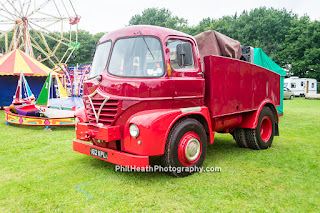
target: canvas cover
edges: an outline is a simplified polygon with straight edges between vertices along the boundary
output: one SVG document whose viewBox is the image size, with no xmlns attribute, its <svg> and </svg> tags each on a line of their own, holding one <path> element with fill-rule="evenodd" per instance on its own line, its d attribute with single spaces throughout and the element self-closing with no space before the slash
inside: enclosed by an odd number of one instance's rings
<svg viewBox="0 0 320 213">
<path fill-rule="evenodd" d="M 281 102 L 280 106 L 277 107 L 277 110 L 279 114 L 283 114 L 283 95 L 284 79 L 286 75 L 286 72 L 278 65 L 272 60 L 259 48 L 254 48 L 254 61 L 253 63 L 260 66 L 273 71 L 274 72 L 280 75 L 280 98 Z"/>
<path fill-rule="evenodd" d="M 241 59 L 240 58 L 242 54 L 240 42 L 233 39 L 216 31 L 212 30 L 208 30 L 197 35 L 195 37 L 196 40 L 198 45 L 200 56 L 201 62 L 205 56 L 211 55 L 215 55 L 228 57 L 237 59 Z"/>
</svg>

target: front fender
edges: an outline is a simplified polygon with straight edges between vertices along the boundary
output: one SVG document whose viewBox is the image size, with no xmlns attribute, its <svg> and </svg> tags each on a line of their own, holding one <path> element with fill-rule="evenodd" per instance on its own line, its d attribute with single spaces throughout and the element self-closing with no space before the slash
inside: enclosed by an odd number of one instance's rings
<svg viewBox="0 0 320 213">
<path fill-rule="evenodd" d="M 77 109 L 76 109 L 75 113 L 75 117 L 76 117 L 81 121 L 79 122 L 84 123 L 88 122 L 87 111 L 86 112 L 85 107 L 81 107 Z"/>
<path fill-rule="evenodd" d="M 207 122 L 211 122 L 209 117 L 209 113 L 207 107 L 203 106 L 204 107 L 197 107 L 178 109 L 172 109 L 150 110 L 137 113 L 130 117 L 127 122 L 125 127 L 124 134 L 124 139 L 122 145 L 122 151 L 140 155 L 151 156 L 159 156 L 164 154 L 165 146 L 168 136 L 172 127 L 176 121 L 183 117 L 193 115 L 199 115 L 204 117 Z M 140 134 L 137 138 L 130 137 L 129 128 L 130 124 L 134 124 L 138 126 Z M 209 131 L 211 134 L 211 123 L 208 123 Z"/>
</svg>

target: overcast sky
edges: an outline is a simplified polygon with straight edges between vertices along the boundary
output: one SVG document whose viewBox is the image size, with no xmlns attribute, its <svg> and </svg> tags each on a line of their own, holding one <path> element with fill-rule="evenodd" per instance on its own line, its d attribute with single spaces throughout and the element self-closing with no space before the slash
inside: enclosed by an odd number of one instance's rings
<svg viewBox="0 0 320 213">
<path fill-rule="evenodd" d="M 196 25 L 204 18 L 209 17 L 217 19 L 225 15 L 232 15 L 236 13 L 240 14 L 244 10 L 248 10 L 262 6 L 271 7 L 278 9 L 285 8 L 290 11 L 291 10 L 301 16 L 308 13 L 312 20 L 320 20 L 320 0 L 224 0 L 220 1 L 210 0 L 199 0 L 195 1 L 185 0 L 111 0 L 113 1 L 105 0 L 73 0 L 74 5 L 78 14 L 82 17 L 78 27 L 91 33 L 106 32 L 121 28 L 127 25 L 131 17 L 136 14 L 141 14 L 144 9 L 154 7 L 169 9 L 174 15 L 188 20 L 189 25 Z"/>
</svg>

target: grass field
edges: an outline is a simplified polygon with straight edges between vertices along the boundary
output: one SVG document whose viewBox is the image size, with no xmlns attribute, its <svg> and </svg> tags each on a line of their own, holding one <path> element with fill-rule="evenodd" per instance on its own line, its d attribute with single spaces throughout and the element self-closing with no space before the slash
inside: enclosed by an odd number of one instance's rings
<svg viewBox="0 0 320 213">
<path fill-rule="evenodd" d="M 4 120 L 4 112 L 0 111 L 0 212 L 44 212 L 48 211 L 69 212 L 159 211 L 164 212 L 174 211 L 183 212 L 193 212 L 228 211 L 241 212 L 248 211 L 271 212 L 320 212 L 320 101 L 297 98 L 292 101 L 284 100 L 284 116 L 280 118 L 280 137 L 276 137 L 271 148 L 267 150 L 257 151 L 248 149 L 238 148 L 230 135 L 217 134 L 213 145 L 209 146 L 204 167 L 221 167 L 221 172 L 205 173 L 198 173 L 185 178 L 175 178 L 163 173 L 123 173 L 114 171 L 114 165 L 73 151 L 72 146 L 72 140 L 75 136 L 74 128 L 70 127 L 53 128 L 52 132 L 42 131 L 44 127 L 34 127 L 6 126 Z"/>
</svg>

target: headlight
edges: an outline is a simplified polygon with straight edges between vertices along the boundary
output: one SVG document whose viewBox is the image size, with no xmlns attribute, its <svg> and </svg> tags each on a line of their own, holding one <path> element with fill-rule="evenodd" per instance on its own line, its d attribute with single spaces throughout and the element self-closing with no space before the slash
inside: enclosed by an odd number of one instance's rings
<svg viewBox="0 0 320 213">
<path fill-rule="evenodd" d="M 139 135 L 139 128 L 134 124 L 130 124 L 129 128 L 129 132 L 130 134 L 133 138 L 137 138 Z"/>
<path fill-rule="evenodd" d="M 75 128 L 77 131 L 77 125 L 80 121 L 78 117 L 75 117 Z"/>
<path fill-rule="evenodd" d="M 75 117 L 75 124 L 78 124 L 80 121 L 78 117 Z"/>
</svg>

